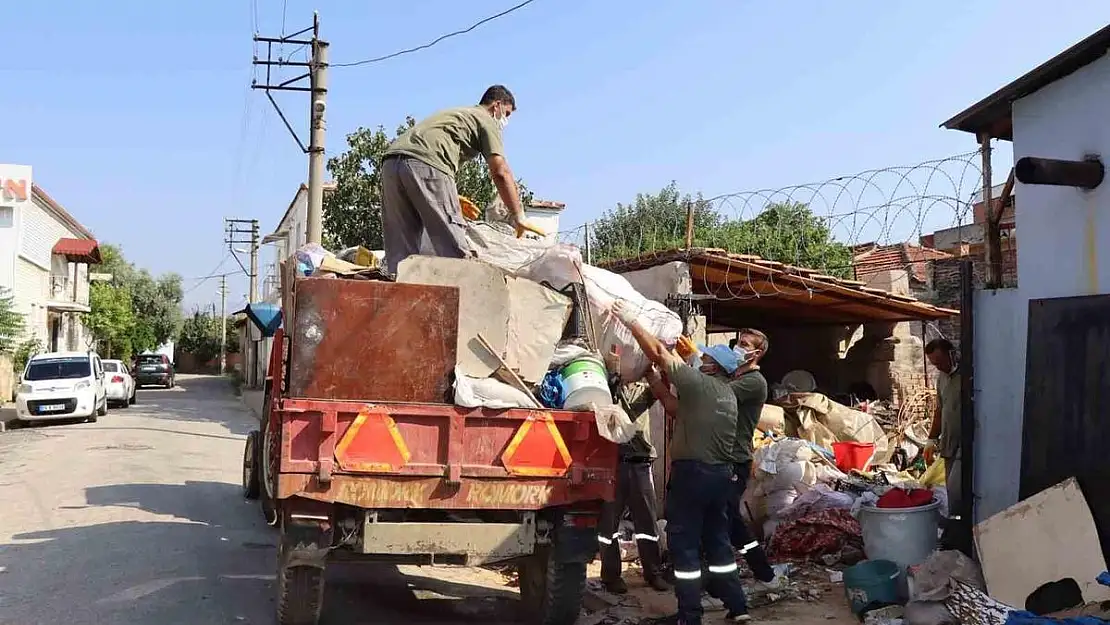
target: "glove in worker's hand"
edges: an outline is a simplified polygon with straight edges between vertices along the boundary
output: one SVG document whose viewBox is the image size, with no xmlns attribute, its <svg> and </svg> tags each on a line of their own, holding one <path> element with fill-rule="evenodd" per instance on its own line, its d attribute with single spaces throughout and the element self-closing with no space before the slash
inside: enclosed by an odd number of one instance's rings
<svg viewBox="0 0 1110 625">
<path fill-rule="evenodd" d="M 474 202 L 470 198 L 463 196 L 459 196 L 459 201 L 462 213 L 465 218 L 472 221 L 478 220 L 481 214 L 480 210 Z"/>
<path fill-rule="evenodd" d="M 691 338 L 684 335 L 681 335 L 676 343 L 675 350 L 684 362 L 688 360 L 699 350 Z"/>
<path fill-rule="evenodd" d="M 513 223 L 517 238 L 522 238 L 525 232 L 530 232 L 542 237 L 546 237 L 548 233 L 533 224 L 525 218 L 521 217 L 519 218 L 514 218 Z"/>
<path fill-rule="evenodd" d="M 610 310 L 614 316 L 627 326 L 636 323 L 638 311 L 626 300 L 622 299 L 617 299 L 613 304 Z"/>
</svg>

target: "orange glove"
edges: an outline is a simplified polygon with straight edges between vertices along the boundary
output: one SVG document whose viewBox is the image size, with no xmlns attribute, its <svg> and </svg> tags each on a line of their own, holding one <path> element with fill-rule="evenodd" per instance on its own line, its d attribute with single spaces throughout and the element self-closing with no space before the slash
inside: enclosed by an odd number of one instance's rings
<svg viewBox="0 0 1110 625">
<path fill-rule="evenodd" d="M 685 361 L 687 360 L 698 351 L 696 344 L 688 337 L 682 334 L 676 342 L 676 351 L 681 358 Z"/>
<path fill-rule="evenodd" d="M 479 219 L 481 213 L 477 206 L 476 206 L 472 200 L 464 196 L 459 196 L 460 207 L 465 218 L 472 221 Z"/>
</svg>

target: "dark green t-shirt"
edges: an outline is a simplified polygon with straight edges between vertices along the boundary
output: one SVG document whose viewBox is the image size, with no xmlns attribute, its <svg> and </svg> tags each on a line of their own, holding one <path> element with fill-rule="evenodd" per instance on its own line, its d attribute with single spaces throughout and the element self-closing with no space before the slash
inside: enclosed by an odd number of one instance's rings
<svg viewBox="0 0 1110 625">
<path fill-rule="evenodd" d="M 744 463 L 752 460 L 752 442 L 754 431 L 758 424 L 763 406 L 766 402 L 768 395 L 768 386 L 765 378 L 758 369 L 744 373 L 729 383 L 738 407 L 736 437 L 733 453 L 734 463 Z"/>
<path fill-rule="evenodd" d="M 412 157 L 455 178 L 462 163 L 480 154 L 488 159 L 494 155 L 503 155 L 504 150 L 501 129 L 497 122 L 483 106 L 472 106 L 441 111 L 425 119 L 395 139 L 386 150 L 384 156 L 399 155 Z"/>
<path fill-rule="evenodd" d="M 676 361 L 669 361 L 666 369 L 670 381 L 677 390 L 678 407 L 670 453 L 672 460 L 695 460 L 711 464 L 729 464 L 734 462 L 733 452 L 737 433 L 737 401 L 726 380 L 706 375 L 694 368 Z"/>
</svg>

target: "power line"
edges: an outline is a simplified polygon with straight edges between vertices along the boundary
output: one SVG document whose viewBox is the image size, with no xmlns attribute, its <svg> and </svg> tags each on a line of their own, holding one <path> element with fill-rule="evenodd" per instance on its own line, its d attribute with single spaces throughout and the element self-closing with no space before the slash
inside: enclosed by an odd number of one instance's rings
<svg viewBox="0 0 1110 625">
<path fill-rule="evenodd" d="M 366 65 L 383 61 L 407 54 L 427 49 L 449 38 L 468 33 L 487 23 L 510 14 L 536 1 L 537 0 L 526 0 L 501 12 L 487 17 L 462 30 L 455 31 L 441 36 L 430 42 L 413 48 L 406 49 L 383 56 L 362 60 L 357 62 L 332 64 L 333 67 L 350 67 Z"/>
</svg>

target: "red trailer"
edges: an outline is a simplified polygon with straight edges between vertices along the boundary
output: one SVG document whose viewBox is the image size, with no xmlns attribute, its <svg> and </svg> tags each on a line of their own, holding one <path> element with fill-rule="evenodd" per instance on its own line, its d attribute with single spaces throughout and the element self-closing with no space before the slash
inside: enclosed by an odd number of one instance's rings
<svg viewBox="0 0 1110 625">
<path fill-rule="evenodd" d="M 518 409 L 503 410 L 467 409 L 446 403 L 458 334 L 458 292 L 457 288 L 305 277 L 296 281 L 296 292 L 286 297 L 284 327 L 273 336 L 262 430 L 249 436 L 244 461 L 244 488 L 248 496 L 260 497 L 269 519 L 280 529 L 277 611 L 280 625 L 317 624 L 322 606 L 326 562 L 339 557 L 403 564 L 474 566 L 509 562 L 518 564 L 524 621 L 541 625 L 572 625 L 580 613 L 587 564 L 597 555 L 596 526 L 602 503 L 613 498 L 618 449 L 598 434 L 593 413 Z"/>
</svg>

